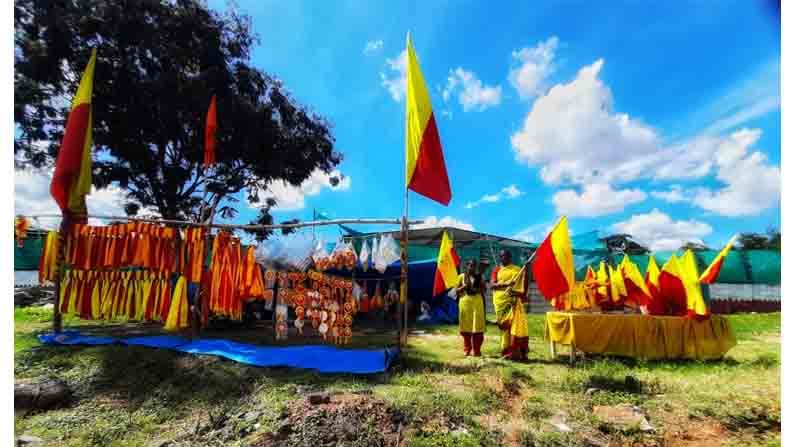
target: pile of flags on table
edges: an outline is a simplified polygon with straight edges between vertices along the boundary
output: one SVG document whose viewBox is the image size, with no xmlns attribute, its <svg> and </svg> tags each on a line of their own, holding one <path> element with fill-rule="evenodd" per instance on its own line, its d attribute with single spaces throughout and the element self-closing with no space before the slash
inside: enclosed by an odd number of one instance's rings
<svg viewBox="0 0 795 447">
<path fill-rule="evenodd" d="M 558 310 L 581 310 L 599 308 L 603 310 L 622 309 L 626 306 L 642 309 L 643 314 L 685 316 L 700 319 L 708 318 L 710 314 L 701 291 L 701 285 L 715 283 L 723 263 L 735 240 L 733 237 L 703 273 L 699 274 L 695 254 L 687 249 L 682 255 L 672 254 L 660 269 L 651 255 L 644 276 L 639 267 L 626 254 L 616 267 L 602 261 L 596 271 L 589 265 L 583 281 L 575 281 L 574 260 L 567 219 L 564 215 L 539 246 L 533 258 L 531 272 L 540 293 Z M 434 296 L 455 285 L 459 260 L 452 242 L 445 233 L 440 247 L 434 292 Z M 529 274 L 528 268 L 524 268 L 519 276 Z M 516 281 L 524 281 L 522 276 Z"/>
</svg>

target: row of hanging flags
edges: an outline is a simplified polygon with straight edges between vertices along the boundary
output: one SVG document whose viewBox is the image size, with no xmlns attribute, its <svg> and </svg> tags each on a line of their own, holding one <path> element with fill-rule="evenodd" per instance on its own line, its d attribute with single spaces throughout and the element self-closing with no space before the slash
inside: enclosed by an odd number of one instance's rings
<svg viewBox="0 0 795 447">
<path fill-rule="evenodd" d="M 638 266 L 626 255 L 615 268 L 601 260 L 597 272 L 589 265 L 584 281 L 576 281 L 574 260 L 567 219 L 564 215 L 537 249 L 532 264 L 532 274 L 541 295 L 558 310 L 584 310 L 588 309 L 619 310 L 625 306 L 639 308 L 646 314 L 657 315 L 685 316 L 698 319 L 706 319 L 711 315 L 701 292 L 701 284 L 713 284 L 717 279 L 724 261 L 736 238 L 732 238 L 704 271 L 699 274 L 695 256 L 691 250 L 686 250 L 680 257 L 675 253 L 659 268 L 654 257 L 650 256 L 645 276 L 641 274 Z M 457 284 L 458 277 L 457 271 L 460 261 L 452 241 L 444 231 L 437 262 L 437 268 L 433 291 L 434 297 Z M 523 268 L 515 281 L 523 281 L 528 269 Z"/>
</svg>

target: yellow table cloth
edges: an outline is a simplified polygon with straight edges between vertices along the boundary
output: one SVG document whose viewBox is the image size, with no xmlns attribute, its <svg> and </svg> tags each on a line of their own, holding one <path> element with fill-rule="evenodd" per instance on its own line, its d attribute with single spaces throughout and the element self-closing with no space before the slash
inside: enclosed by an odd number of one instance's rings
<svg viewBox="0 0 795 447">
<path fill-rule="evenodd" d="M 548 312 L 546 316 L 545 329 L 545 338 L 552 342 L 565 345 L 572 345 L 577 349 L 586 353 L 621 356 L 646 359 L 697 359 L 702 360 L 720 358 L 737 343 L 728 320 L 722 316 L 712 315 L 710 319 L 702 321 L 680 317 L 637 315 L 573 313 L 567 312 Z"/>
</svg>

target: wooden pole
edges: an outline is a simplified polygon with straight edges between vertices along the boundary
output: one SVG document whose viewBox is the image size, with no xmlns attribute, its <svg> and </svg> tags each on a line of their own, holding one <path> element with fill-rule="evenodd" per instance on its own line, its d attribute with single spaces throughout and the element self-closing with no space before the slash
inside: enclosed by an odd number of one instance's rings
<svg viewBox="0 0 795 447">
<path fill-rule="evenodd" d="M 402 314 L 401 320 L 402 324 L 400 338 L 398 346 L 400 347 L 407 344 L 408 326 L 408 231 L 409 227 L 408 214 L 408 188 L 406 188 L 405 195 L 405 205 L 404 214 L 401 227 L 401 284 L 400 299 Z"/>
<path fill-rule="evenodd" d="M 67 216 L 63 216 L 57 235 L 56 260 L 55 287 L 55 292 L 53 314 L 53 331 L 59 334 L 62 330 L 62 317 L 60 309 L 61 305 L 60 300 L 61 284 L 65 266 L 65 246 L 66 234 L 69 230 L 70 223 Z"/>
<path fill-rule="evenodd" d="M 87 218 L 138 222 L 142 222 L 199 227 L 217 228 L 231 230 L 269 230 L 289 228 L 300 228 L 312 226 L 321 226 L 347 224 L 384 224 L 399 225 L 403 221 L 396 219 L 344 219 L 326 220 L 303 222 L 285 224 L 263 225 L 250 225 L 218 224 L 210 222 L 204 223 L 166 219 L 140 218 L 135 218 L 124 216 L 112 216 L 90 215 Z M 62 216 L 56 215 L 44 215 L 29 216 L 32 218 L 59 218 Z M 423 221 L 411 221 L 410 224 L 419 224 Z"/>
</svg>

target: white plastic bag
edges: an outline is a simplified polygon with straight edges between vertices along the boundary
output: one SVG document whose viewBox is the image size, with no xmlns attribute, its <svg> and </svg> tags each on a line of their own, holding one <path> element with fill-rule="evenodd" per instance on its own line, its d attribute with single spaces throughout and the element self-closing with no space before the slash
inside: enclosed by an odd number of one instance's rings
<svg viewBox="0 0 795 447">
<path fill-rule="evenodd" d="M 394 240 L 390 234 L 385 234 L 381 239 L 379 246 L 379 263 L 376 267 L 379 272 L 384 273 L 388 266 L 400 259 L 400 252 Z"/>
<path fill-rule="evenodd" d="M 298 271 L 304 271 L 309 267 L 311 256 L 315 248 L 315 244 L 312 236 L 307 233 L 293 233 L 284 237 L 283 238 L 284 256 L 287 266 Z"/>
<path fill-rule="evenodd" d="M 359 261 L 361 265 L 361 269 L 365 272 L 367 272 L 369 268 L 369 263 L 370 253 L 368 243 L 365 239 L 362 243 L 362 248 L 359 257 Z"/>
<path fill-rule="evenodd" d="M 378 237 L 376 236 L 372 241 L 371 260 L 371 264 L 374 269 L 379 269 L 377 267 L 380 263 L 380 259 L 381 255 L 379 249 Z"/>
</svg>

